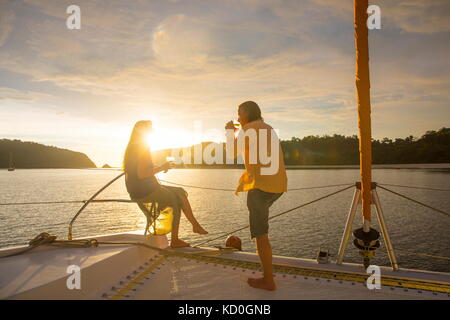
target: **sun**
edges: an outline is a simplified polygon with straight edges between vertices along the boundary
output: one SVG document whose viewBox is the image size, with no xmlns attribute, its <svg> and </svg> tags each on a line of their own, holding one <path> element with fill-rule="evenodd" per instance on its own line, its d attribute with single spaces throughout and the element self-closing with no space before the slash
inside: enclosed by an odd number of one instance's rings
<svg viewBox="0 0 450 320">
<path fill-rule="evenodd" d="M 154 127 L 152 131 L 147 135 L 146 142 L 152 151 L 173 148 L 189 147 L 197 142 L 193 140 L 192 133 L 182 129 L 163 127 L 165 128 Z"/>
</svg>

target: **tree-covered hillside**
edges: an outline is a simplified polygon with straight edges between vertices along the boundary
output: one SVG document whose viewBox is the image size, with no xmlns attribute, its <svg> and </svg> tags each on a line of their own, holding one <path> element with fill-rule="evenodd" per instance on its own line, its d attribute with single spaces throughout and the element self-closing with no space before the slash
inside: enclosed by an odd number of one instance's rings
<svg viewBox="0 0 450 320">
<path fill-rule="evenodd" d="M 95 165 L 85 154 L 51 146 L 47 146 L 32 142 L 24 142 L 20 140 L 16 140 L 0 139 L 0 168 L 7 168 L 9 165 L 10 154 L 12 155 L 14 166 L 17 168 L 95 168 Z"/>
<path fill-rule="evenodd" d="M 392 140 L 387 138 L 372 141 L 372 159 L 373 164 L 450 163 L 450 128 L 443 128 L 437 131 L 427 131 L 425 134 L 418 138 L 411 136 L 404 138 L 399 138 Z M 359 165 L 359 140 L 357 136 L 346 136 L 334 134 L 336 135 L 314 136 L 307 136 L 303 138 L 298 138 L 294 137 L 290 140 L 281 141 L 285 161 L 287 165 Z M 172 154 L 172 149 L 154 151 L 154 159 L 164 163 L 166 157 Z M 184 165 L 184 167 L 211 167 L 204 163 L 201 165 Z M 191 160 L 193 164 L 194 147 L 190 147 Z M 212 142 L 202 142 L 203 150 Z M 223 161 L 225 164 L 225 145 L 222 145 L 223 153 Z M 212 165 L 215 167 L 230 167 L 230 165 Z"/>
<path fill-rule="evenodd" d="M 372 159 L 374 164 L 397 164 L 420 163 L 450 163 L 450 128 L 443 128 L 437 131 L 427 131 L 425 134 L 418 138 L 411 136 L 404 138 L 398 138 L 393 140 L 387 138 L 372 141 Z M 331 136 L 308 136 L 301 139 L 293 137 L 290 141 L 282 141 L 282 146 L 285 156 L 286 164 L 295 165 L 355 165 L 359 164 L 359 140 L 357 136 L 344 136 L 335 134 Z"/>
</svg>

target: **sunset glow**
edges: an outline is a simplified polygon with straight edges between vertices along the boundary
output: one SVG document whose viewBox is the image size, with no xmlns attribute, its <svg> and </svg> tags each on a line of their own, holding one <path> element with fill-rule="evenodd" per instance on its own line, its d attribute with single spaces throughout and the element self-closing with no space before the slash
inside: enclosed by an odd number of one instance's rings
<svg viewBox="0 0 450 320">
<path fill-rule="evenodd" d="M 31 141 L 84 152 L 98 165 L 105 163 L 120 165 L 124 149 L 134 123 L 148 118 L 159 128 L 151 140 L 152 149 L 185 146 L 199 141 L 192 134 L 193 121 L 203 120 L 204 130 L 212 129 L 223 130 L 225 123 L 238 117 L 236 107 L 245 100 L 253 100 L 259 104 L 266 119 L 279 131 L 281 139 L 330 134 L 353 135 L 357 133 L 357 117 L 355 95 L 354 35 L 352 1 L 321 0 L 287 1 L 225 1 L 211 0 L 200 6 L 197 0 L 176 1 L 158 0 L 131 2 L 111 0 L 106 7 L 102 2 L 82 0 L 76 2 L 81 11 L 81 26 L 79 30 L 66 28 L 67 1 L 27 0 L 0 2 L 0 130 L 3 138 Z M 419 136 L 427 131 L 447 126 L 450 118 L 450 82 L 449 1 L 414 0 L 407 6 L 401 1 L 380 0 L 376 3 L 382 10 L 381 30 L 370 30 L 370 59 L 372 111 L 372 135 L 375 139 Z M 203 139 L 210 142 L 214 137 L 206 135 Z"/>
<path fill-rule="evenodd" d="M 192 133 L 185 130 L 174 128 L 169 128 L 167 127 L 163 128 L 156 126 L 153 130 L 147 137 L 147 143 L 152 150 L 158 150 L 172 148 L 178 148 L 190 146 L 194 144 L 199 142 L 199 140 L 196 141 L 192 136 Z"/>
</svg>

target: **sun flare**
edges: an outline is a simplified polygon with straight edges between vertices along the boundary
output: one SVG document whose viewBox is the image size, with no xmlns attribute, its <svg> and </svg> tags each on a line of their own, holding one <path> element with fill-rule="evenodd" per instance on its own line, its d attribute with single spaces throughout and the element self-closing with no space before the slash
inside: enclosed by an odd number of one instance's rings
<svg viewBox="0 0 450 320">
<path fill-rule="evenodd" d="M 154 127 L 151 133 L 148 134 L 146 140 L 147 145 L 149 146 L 151 150 L 158 150 L 172 148 L 177 148 L 190 146 L 194 144 L 200 142 L 195 140 L 190 132 L 184 130 L 171 128 L 162 128 Z"/>
</svg>

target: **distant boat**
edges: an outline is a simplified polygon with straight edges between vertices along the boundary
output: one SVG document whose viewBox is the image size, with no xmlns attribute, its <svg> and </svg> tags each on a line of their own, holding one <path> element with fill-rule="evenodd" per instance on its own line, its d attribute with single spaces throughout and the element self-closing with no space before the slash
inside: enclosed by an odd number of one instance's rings
<svg viewBox="0 0 450 320">
<path fill-rule="evenodd" d="M 8 172 L 9 171 L 15 171 L 15 167 L 13 161 L 12 153 L 10 153 L 9 162 Z"/>
</svg>

